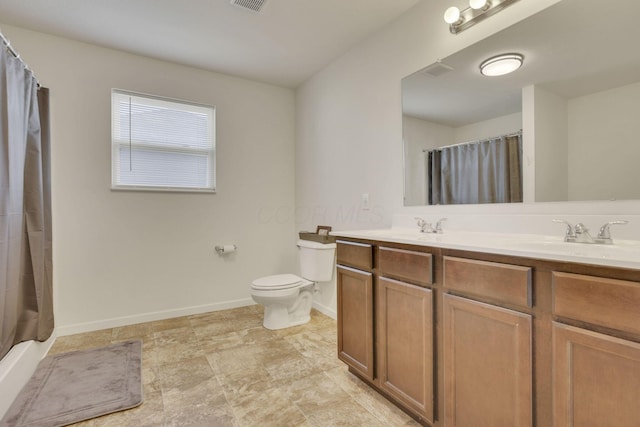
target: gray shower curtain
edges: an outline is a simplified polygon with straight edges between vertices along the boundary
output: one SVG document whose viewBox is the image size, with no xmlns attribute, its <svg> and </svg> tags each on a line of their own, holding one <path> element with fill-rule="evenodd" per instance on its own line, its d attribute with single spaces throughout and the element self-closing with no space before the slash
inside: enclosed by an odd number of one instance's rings
<svg viewBox="0 0 640 427">
<path fill-rule="evenodd" d="M 25 68 L 24 64 L 0 45 L 0 265 L 0 358 L 4 357 L 13 345 L 26 340 L 46 340 L 53 331 L 51 201 L 50 180 L 49 102 L 47 89 L 39 87 L 31 71 Z"/>
<path fill-rule="evenodd" d="M 429 188 L 428 200 L 430 204 L 511 203 L 522 202 L 522 134 L 516 134 L 446 147 L 429 152 L 428 162 Z"/>
</svg>

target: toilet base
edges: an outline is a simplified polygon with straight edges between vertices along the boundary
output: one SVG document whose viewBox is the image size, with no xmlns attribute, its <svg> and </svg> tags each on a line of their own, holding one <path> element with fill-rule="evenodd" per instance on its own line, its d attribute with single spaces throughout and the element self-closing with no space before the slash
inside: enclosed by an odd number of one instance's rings
<svg viewBox="0 0 640 427">
<path fill-rule="evenodd" d="M 296 326 L 308 323 L 310 320 L 310 315 L 304 316 L 300 316 L 296 319 L 291 317 L 288 312 L 288 308 L 285 306 L 274 305 L 264 306 L 264 316 L 263 325 L 266 329 L 275 330 Z"/>
<path fill-rule="evenodd" d="M 314 285 L 312 281 L 308 284 L 291 292 L 288 290 L 280 292 L 280 295 L 275 296 L 276 291 L 269 291 L 259 294 L 255 291 L 252 295 L 253 299 L 264 306 L 264 315 L 263 326 L 267 329 L 274 330 L 287 328 L 304 324 L 310 322 L 310 313 L 313 300 L 313 295 Z"/>
</svg>

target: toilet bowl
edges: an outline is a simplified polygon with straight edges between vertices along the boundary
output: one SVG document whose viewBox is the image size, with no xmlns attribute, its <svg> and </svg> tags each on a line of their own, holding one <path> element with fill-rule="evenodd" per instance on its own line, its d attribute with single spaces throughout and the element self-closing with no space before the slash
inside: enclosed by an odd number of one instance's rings
<svg viewBox="0 0 640 427">
<path fill-rule="evenodd" d="M 267 276 L 254 280 L 251 284 L 251 296 L 255 302 L 264 306 L 264 315 L 263 326 L 268 329 L 281 329 L 307 323 L 310 319 L 310 313 L 313 301 L 313 295 L 316 286 L 314 282 L 331 280 L 335 263 L 335 243 L 325 244 L 311 241 L 301 240 L 298 242 L 300 266 L 303 277 L 292 274 L 282 274 Z"/>
<path fill-rule="evenodd" d="M 263 326 L 268 329 L 280 329 L 307 323 L 310 319 L 310 312 L 313 300 L 314 282 L 309 281 L 292 274 L 282 274 L 260 278 L 251 283 L 251 293 L 254 301 L 264 306 L 264 315 Z"/>
</svg>

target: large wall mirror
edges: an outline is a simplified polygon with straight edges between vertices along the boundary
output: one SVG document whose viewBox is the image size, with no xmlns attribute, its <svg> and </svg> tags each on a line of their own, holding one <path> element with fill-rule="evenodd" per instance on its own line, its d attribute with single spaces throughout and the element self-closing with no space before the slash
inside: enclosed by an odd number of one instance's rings
<svg viewBox="0 0 640 427">
<path fill-rule="evenodd" d="M 523 195 L 520 201 L 529 202 L 613 200 L 640 200 L 640 46 L 640 26 L 636 21 L 640 13 L 640 0 L 612 0 L 605 2 L 577 0 L 563 0 L 558 3 L 510 27 L 404 78 L 402 82 L 405 206 L 429 204 L 430 187 L 439 186 L 433 179 L 429 154 L 444 147 L 484 141 L 499 136 L 522 133 L 520 174 Z M 524 65 L 515 72 L 501 77 L 487 77 L 480 74 L 479 63 L 497 54 L 518 52 L 524 56 Z"/>
</svg>

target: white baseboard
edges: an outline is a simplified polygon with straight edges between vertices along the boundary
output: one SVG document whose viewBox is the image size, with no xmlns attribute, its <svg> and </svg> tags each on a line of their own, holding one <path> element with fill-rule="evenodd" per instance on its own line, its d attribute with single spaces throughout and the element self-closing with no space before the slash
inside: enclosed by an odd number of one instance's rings
<svg viewBox="0 0 640 427">
<path fill-rule="evenodd" d="M 56 337 L 55 333 L 45 342 L 28 341 L 17 344 L 0 361 L 0 397 L 0 419 L 2 419 L 21 390 L 29 380 L 35 371 L 40 361 L 45 357 L 55 340 Z"/>
<path fill-rule="evenodd" d="M 313 307 L 317 310 L 333 319 L 337 319 L 337 314 L 336 310 L 330 307 L 321 304 L 316 301 L 313 302 Z"/>
<path fill-rule="evenodd" d="M 65 336 L 75 334 L 141 323 L 197 314 L 254 305 L 256 303 L 250 298 L 236 300 L 217 303 L 169 310 L 139 314 L 83 323 L 61 326 L 56 327 L 57 336 Z"/>
</svg>

